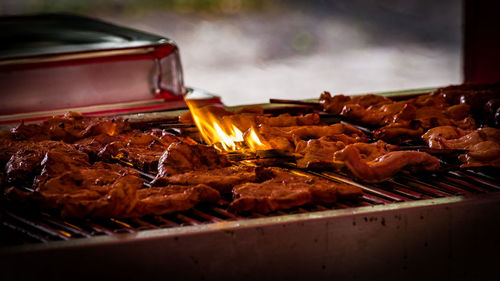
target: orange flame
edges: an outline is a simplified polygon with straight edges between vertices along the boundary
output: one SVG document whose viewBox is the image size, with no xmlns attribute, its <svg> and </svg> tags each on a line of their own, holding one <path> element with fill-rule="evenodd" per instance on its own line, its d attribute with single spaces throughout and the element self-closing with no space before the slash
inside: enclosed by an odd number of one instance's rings
<svg viewBox="0 0 500 281">
<path fill-rule="evenodd" d="M 194 100 L 185 100 L 189 108 L 194 121 L 204 140 L 207 144 L 212 145 L 217 149 L 221 151 L 237 151 L 244 152 L 249 151 L 254 152 L 258 150 L 263 150 L 268 148 L 259 138 L 254 128 L 250 128 L 247 132 L 244 133 L 233 124 L 228 124 L 228 122 L 222 122 L 222 118 L 218 117 L 208 110 L 201 110 Z"/>
</svg>

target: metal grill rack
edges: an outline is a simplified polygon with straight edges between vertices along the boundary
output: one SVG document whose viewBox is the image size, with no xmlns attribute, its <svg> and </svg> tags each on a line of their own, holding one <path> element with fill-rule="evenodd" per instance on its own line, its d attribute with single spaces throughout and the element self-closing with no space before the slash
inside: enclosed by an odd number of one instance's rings
<svg viewBox="0 0 500 281">
<path fill-rule="evenodd" d="M 437 174 L 429 174 L 417 177 L 404 172 L 385 182 L 376 184 L 368 184 L 356 182 L 343 173 L 319 171 L 320 172 L 307 172 L 337 182 L 341 182 L 361 187 L 364 193 L 361 198 L 353 200 L 342 200 L 332 205 L 312 204 L 285 211 L 276 211 L 267 215 L 252 213 L 241 216 L 230 213 L 226 209 L 231 198 L 224 198 L 218 202 L 216 206 L 201 205 L 189 211 L 175 214 L 129 219 L 118 219 L 114 218 L 86 220 L 63 220 L 52 214 L 45 212 L 40 213 L 12 208 L 4 208 L 0 212 L 2 243 L 8 245 L 67 240 L 72 239 L 123 233 L 135 233 L 140 231 L 188 226 L 238 220 L 314 212 L 330 210 L 379 205 L 437 198 L 457 196 L 466 196 L 500 191 L 499 178 L 485 173 L 469 170 L 460 171 L 456 170 Z M 154 175 L 142 173 L 145 178 L 150 178 Z"/>
</svg>

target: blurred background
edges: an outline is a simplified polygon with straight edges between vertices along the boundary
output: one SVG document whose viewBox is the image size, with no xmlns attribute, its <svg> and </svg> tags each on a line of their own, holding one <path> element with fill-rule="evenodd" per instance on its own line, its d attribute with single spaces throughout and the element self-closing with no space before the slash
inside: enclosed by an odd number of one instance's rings
<svg viewBox="0 0 500 281">
<path fill-rule="evenodd" d="M 112 0 L 108 1 L 90 0 L 1 0 L 0 5 L 0 15 L 52 13 L 73 13 L 101 19 L 110 22 L 164 36 L 175 40 L 180 48 L 186 85 L 201 88 L 220 95 L 225 105 L 232 105 L 267 102 L 269 98 L 303 99 L 317 98 L 324 89 L 334 93 L 353 94 L 440 86 L 462 82 L 462 1 L 450 0 L 434 1 L 400 0 L 279 1 L 249 0 Z"/>
</svg>

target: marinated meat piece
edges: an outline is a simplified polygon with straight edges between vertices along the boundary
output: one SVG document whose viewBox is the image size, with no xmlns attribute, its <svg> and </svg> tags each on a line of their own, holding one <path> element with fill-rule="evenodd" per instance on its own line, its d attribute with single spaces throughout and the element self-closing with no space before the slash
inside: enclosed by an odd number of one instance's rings
<svg viewBox="0 0 500 281">
<path fill-rule="evenodd" d="M 387 98 L 368 95 L 353 98 L 342 96 L 331 97 L 331 95 L 325 93 L 320 96 L 320 101 L 323 105 L 324 110 L 345 116 L 350 120 L 364 125 L 378 127 L 374 132 L 373 137 L 376 139 L 382 139 L 388 141 L 396 141 L 400 142 L 406 140 L 420 137 L 425 131 L 433 127 L 451 125 L 458 126 L 463 129 L 475 129 L 475 122 L 470 117 L 471 106 L 465 103 L 459 104 L 447 104 L 444 95 L 423 95 L 410 99 L 398 101 L 393 101 Z"/>
<path fill-rule="evenodd" d="M 233 190 L 233 197 L 236 199 L 230 204 L 228 209 L 232 212 L 240 213 L 250 211 L 261 213 L 267 213 L 281 209 L 287 209 L 311 203 L 334 203 L 338 196 L 350 197 L 351 196 L 358 196 L 362 194 L 361 190 L 357 187 L 336 183 L 312 176 L 292 173 L 283 169 L 277 168 L 271 168 L 273 178 L 261 183 L 248 183 L 237 186 Z"/>
<path fill-rule="evenodd" d="M 257 124 L 265 124 L 269 126 L 280 127 L 296 126 L 307 125 L 318 125 L 320 122 L 320 118 L 318 114 L 314 113 L 312 114 L 307 114 L 303 116 L 292 116 L 289 114 L 282 114 L 276 117 L 272 117 L 260 116 L 257 117 Z"/>
<path fill-rule="evenodd" d="M 37 141 L 48 140 L 50 139 L 50 135 L 43 127 L 38 124 L 30 124 L 26 125 L 23 120 L 18 126 L 17 126 L 11 130 L 12 135 L 14 139 L 19 140 L 26 140 Z"/>
<path fill-rule="evenodd" d="M 464 163 L 461 167 L 463 168 L 472 167 L 481 167 L 485 166 L 492 167 L 500 167 L 500 143 L 493 141 L 484 141 L 468 147 L 469 151 L 465 154 L 459 156 L 459 160 Z"/>
<path fill-rule="evenodd" d="M 432 95 L 443 97 L 447 103 L 455 105 L 458 104 L 468 104 L 473 115 L 476 119 L 482 123 L 488 123 L 494 125 L 488 121 L 492 120 L 491 109 L 487 104 L 490 100 L 497 99 L 500 95 L 500 84 L 496 83 L 497 84 L 487 84 L 477 85 L 473 84 L 453 85 L 437 89 Z"/>
<path fill-rule="evenodd" d="M 130 126 L 127 121 L 118 118 L 96 117 L 85 117 L 79 113 L 70 112 L 61 117 L 53 117 L 44 121 L 41 125 L 44 129 L 44 131 L 48 132 L 51 138 L 57 140 L 63 140 L 67 142 L 70 142 L 90 136 L 101 135 L 99 134 L 115 135 L 125 131 L 130 130 Z"/>
<path fill-rule="evenodd" d="M 62 140 L 70 143 L 83 138 L 102 134 L 115 135 L 131 129 L 128 122 L 119 118 L 97 117 L 85 117 L 79 113 L 73 112 L 68 112 L 62 117 L 52 117 L 39 124 L 24 125 L 23 123 L 13 130 L 12 132 L 16 139 L 23 140 L 44 140 L 48 139 L 57 140 Z"/>
<path fill-rule="evenodd" d="M 403 168 L 411 168 L 420 170 L 431 171 L 437 170 L 440 166 L 438 159 L 424 152 L 410 151 L 398 151 L 390 152 L 376 159 L 372 162 L 367 162 L 362 159 L 359 150 L 353 146 L 349 146 L 344 149 L 342 155 L 346 165 L 352 173 L 354 175 L 361 180 L 367 182 L 380 182 L 389 178 Z"/>
<path fill-rule="evenodd" d="M 340 162 L 345 161 L 345 154 L 344 150 L 349 147 L 355 147 L 358 151 L 362 160 L 369 162 L 374 160 L 388 153 L 388 152 L 396 150 L 398 147 L 394 145 L 389 144 L 380 140 L 374 143 L 357 143 L 351 144 L 347 146 L 342 150 L 336 151 L 333 158 L 335 162 Z"/>
<path fill-rule="evenodd" d="M 297 146 L 302 150 L 296 151 L 303 154 L 302 158 L 297 159 L 297 166 L 300 168 L 320 168 L 318 169 L 332 168 L 339 169 L 345 166 L 344 159 L 344 155 L 343 150 L 347 147 L 354 146 L 360 151 L 361 158 L 366 161 L 371 161 L 385 154 L 390 151 L 395 150 L 398 146 L 391 145 L 379 140 L 377 143 L 364 143 L 360 142 L 347 145 L 341 141 L 335 142 L 329 141 L 328 138 L 321 138 L 316 140 L 309 140 L 305 146 Z"/>
<path fill-rule="evenodd" d="M 205 184 L 217 190 L 222 193 L 230 193 L 234 186 L 248 182 L 258 182 L 267 179 L 257 171 L 259 168 L 248 166 L 230 166 L 228 167 L 214 169 L 207 171 L 192 171 L 167 177 L 157 177 L 152 183 L 153 186 L 160 186 L 172 184 L 175 185 L 190 185 Z"/>
<path fill-rule="evenodd" d="M 201 184 L 193 186 L 181 186 L 173 185 L 141 189 L 143 181 L 134 170 L 115 164 L 97 162 L 93 165 L 83 168 L 71 170 L 50 178 L 40 183 L 34 192 L 25 192 L 12 187 L 6 190 L 6 197 L 20 201 L 28 201 L 32 204 L 37 203 L 44 209 L 59 210 L 62 217 L 84 218 L 89 217 L 116 217 L 120 218 L 135 217 L 151 214 L 159 215 L 188 210 L 200 202 L 216 203 L 220 198 L 219 192 L 208 186 Z"/>
<path fill-rule="evenodd" d="M 330 93 L 326 91 L 320 95 L 319 102 L 325 112 L 328 112 L 334 114 L 340 114 L 342 111 L 344 107 L 351 99 L 351 97 L 343 95 L 336 95 L 332 97 Z"/>
<path fill-rule="evenodd" d="M 85 159 L 85 155 L 81 155 L 72 145 L 57 141 L 42 141 L 40 142 L 34 142 L 29 145 L 26 145 L 15 153 L 10 159 L 6 165 L 6 179 L 8 183 L 13 184 L 24 185 L 33 183 L 33 178 L 41 172 L 42 166 L 42 161 L 48 151 L 57 151 L 63 153 L 67 153 L 71 155 L 76 155 Z"/>
<path fill-rule="evenodd" d="M 344 198 L 354 196 L 358 196 L 362 194 L 361 190 L 359 187 L 348 185 L 335 183 L 319 177 L 297 172 L 293 172 L 280 168 L 272 167 L 274 168 L 269 168 L 273 177 L 266 182 L 273 182 L 293 186 L 295 185 L 309 188 L 312 195 L 313 203 L 325 203 L 327 204 L 336 202 L 338 197 L 342 197 Z M 339 193 L 339 189 L 343 189 L 341 193 Z"/>
<path fill-rule="evenodd" d="M 138 217 L 146 215 L 158 215 L 169 214 L 177 212 L 186 211 L 192 208 L 196 205 L 203 202 L 214 203 L 220 200 L 220 195 L 218 191 L 204 184 L 187 186 L 185 185 L 171 185 L 159 187 L 144 188 L 137 191 L 138 201 L 133 211 L 126 216 L 131 217 Z"/>
<path fill-rule="evenodd" d="M 106 134 L 102 134 L 90 137 L 79 140 L 74 143 L 75 147 L 80 151 L 84 153 L 88 154 L 91 161 L 96 161 L 100 159 L 99 154 L 104 148 L 107 145 L 111 143 L 123 140 L 122 136 L 116 135 L 111 136 Z"/>
<path fill-rule="evenodd" d="M 354 142 L 367 141 L 367 139 L 363 132 L 349 125 L 341 123 L 337 123 L 332 125 L 326 126 L 300 126 L 293 129 L 289 132 L 293 139 L 303 139 L 301 140 L 315 139 L 323 137 L 329 137 L 334 138 L 340 135 L 349 136 L 351 139 L 344 138 L 344 141 L 349 142 Z"/>
<path fill-rule="evenodd" d="M 289 152 L 293 152 L 297 150 L 296 145 L 311 139 L 327 138 L 333 141 L 343 141 L 345 144 L 368 141 L 363 132 L 349 125 L 341 123 L 337 123 L 329 126 L 303 126 L 281 127 L 270 127 L 266 125 L 262 125 L 259 129 L 258 133 L 264 143 L 274 149 L 278 149 Z"/>
<path fill-rule="evenodd" d="M 416 122 L 410 121 L 412 122 L 392 123 L 374 131 L 373 132 L 373 138 L 378 139 L 395 142 L 400 142 L 417 138 L 417 139 L 424 133 L 424 129 L 421 126 L 421 122 Z"/>
<path fill-rule="evenodd" d="M 133 209 L 137 202 L 137 197 L 136 190 L 142 186 L 142 179 L 138 176 L 136 172 L 118 165 L 102 163 L 99 162 L 94 165 L 61 173 L 40 183 L 34 192 L 24 192 L 14 187 L 6 190 L 6 197 L 22 202 L 27 201 L 40 206 L 44 209 L 51 209 L 60 211 L 61 217 L 74 217 L 78 218 L 91 217 L 126 217 Z"/>
<path fill-rule="evenodd" d="M 292 137 L 289 131 L 285 128 L 276 127 L 272 127 L 265 125 L 261 125 L 258 130 L 259 139 L 268 147 L 279 150 L 288 152 L 292 152 L 295 150 Z"/>
<path fill-rule="evenodd" d="M 468 132 L 456 127 L 452 126 L 440 126 L 428 130 L 423 136 L 422 134 L 422 139 L 427 143 L 430 148 L 435 148 L 440 149 L 445 148 L 442 142 L 442 140 L 452 139 L 456 139 L 468 133 Z"/>
<path fill-rule="evenodd" d="M 267 213 L 281 209 L 287 209 L 308 204 L 312 202 L 312 195 L 310 191 L 307 187 L 303 187 L 299 184 L 288 185 L 271 182 L 266 182 L 262 183 L 248 183 L 235 187 L 233 191 L 235 200 L 229 204 L 228 211 L 236 213 L 241 213 L 251 211 L 259 213 Z"/>
<path fill-rule="evenodd" d="M 467 117 L 470 113 L 470 105 L 464 103 L 456 105 L 453 105 L 445 109 L 444 114 L 451 119 L 456 120 L 461 120 Z"/>
<path fill-rule="evenodd" d="M 75 150 L 73 151 L 62 151 L 57 149 L 53 149 L 48 151 L 45 155 L 41 162 L 42 169 L 41 176 L 46 176 L 50 178 L 61 174 L 70 171 L 74 171 L 78 170 L 82 168 L 86 168 L 90 166 L 88 159 L 88 155 L 84 153 Z"/>
<path fill-rule="evenodd" d="M 112 161 L 112 159 L 119 159 L 132 164 L 135 167 L 143 171 L 156 171 L 158 168 L 158 163 L 162 154 L 167 150 L 169 145 L 173 142 L 178 142 L 184 139 L 170 135 L 163 135 L 160 137 L 149 133 L 145 133 L 138 131 L 132 131 L 132 132 L 120 135 L 120 139 L 105 145 L 97 154 L 97 158 L 106 161 Z M 194 142 L 187 138 L 186 141 Z"/>
<path fill-rule="evenodd" d="M 3 167 L 9 160 L 13 154 L 23 147 L 32 145 L 33 141 L 20 141 L 16 140 L 11 132 L 7 131 L 0 131 L 0 165 Z"/>
<path fill-rule="evenodd" d="M 327 138 L 323 137 L 319 139 L 314 139 L 307 141 L 302 141 L 296 145 L 296 152 L 303 155 L 296 160 L 298 168 L 321 168 L 336 167 L 335 163 L 333 160 L 335 152 L 339 151 L 345 147 L 345 143 L 340 141 L 333 141 L 326 137 Z"/>
<path fill-rule="evenodd" d="M 320 118 L 318 114 L 308 114 L 304 116 L 292 116 L 289 114 L 282 114 L 278 116 L 274 117 L 270 117 L 262 115 L 246 113 L 239 113 L 241 114 L 227 115 L 222 117 L 222 123 L 229 127 L 233 125 L 237 127 L 240 131 L 244 132 L 251 128 L 256 128 L 260 125 L 264 125 L 272 127 L 285 127 L 305 125 L 318 125 L 320 122 Z"/>
<path fill-rule="evenodd" d="M 129 163 L 134 167 L 146 172 L 155 171 L 157 170 L 159 161 L 161 156 L 167 148 L 167 146 L 159 145 L 155 145 L 143 147 L 139 146 L 126 146 L 126 142 L 118 141 L 117 142 L 113 142 L 105 146 L 104 149 L 99 152 L 98 158 L 107 161 L 112 161 L 112 159 L 119 159 L 125 162 Z"/>
<path fill-rule="evenodd" d="M 102 176 L 104 171 L 100 171 L 97 177 L 92 177 L 94 173 L 89 175 L 88 170 L 83 170 L 71 173 L 66 173 L 61 176 L 51 179 L 40 188 L 39 194 L 43 199 L 44 207 L 60 209 L 62 217 L 73 217 L 77 218 L 92 217 L 126 217 L 133 209 L 137 203 L 137 197 L 136 192 L 138 187 L 142 186 L 142 180 L 136 176 L 128 175 L 118 178 L 110 182 L 101 182 Z"/>
<path fill-rule="evenodd" d="M 489 127 L 485 127 L 473 131 L 469 133 L 458 138 L 452 139 L 447 139 L 441 138 L 442 147 L 452 149 L 464 149 L 468 150 L 473 146 L 481 142 L 485 141 L 489 141 L 500 142 L 500 129 L 493 128 Z"/>
<path fill-rule="evenodd" d="M 178 143 L 172 143 L 163 154 L 160 159 L 158 167 L 158 173 L 157 177 L 161 177 L 173 175 L 190 171 L 201 170 L 201 171 L 225 167 L 229 166 L 229 161 L 226 156 L 220 154 L 212 147 L 200 145 L 193 145 L 180 142 Z"/>
<path fill-rule="evenodd" d="M 340 114 L 347 117 L 354 122 L 370 126 L 380 126 L 386 123 L 385 118 L 386 120 L 386 114 L 383 114 L 381 111 L 372 109 L 369 110 L 357 104 L 346 104 Z"/>
<path fill-rule="evenodd" d="M 379 106 L 393 102 L 389 99 L 381 96 L 371 94 L 360 96 L 351 97 L 342 95 L 337 95 L 332 97 L 330 93 L 325 91 L 320 95 L 319 102 L 322 107 L 324 111 L 334 114 L 341 114 L 345 106 L 349 104 L 356 104 L 364 108 L 371 106 Z"/>
<path fill-rule="evenodd" d="M 427 141 L 429 146 L 433 148 L 463 150 L 467 150 L 467 153 L 459 156 L 459 160 L 464 163 L 461 167 L 472 167 L 489 166 L 496 167 L 500 166 L 499 158 L 500 138 L 500 129 L 488 127 L 481 128 L 473 131 L 465 131 L 455 127 L 446 126 L 448 127 L 438 127 L 430 130 L 422 137 Z"/>
</svg>

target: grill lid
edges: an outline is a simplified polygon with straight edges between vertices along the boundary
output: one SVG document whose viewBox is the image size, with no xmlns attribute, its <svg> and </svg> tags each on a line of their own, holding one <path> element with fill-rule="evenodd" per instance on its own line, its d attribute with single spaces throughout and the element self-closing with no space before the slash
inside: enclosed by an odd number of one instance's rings
<svg viewBox="0 0 500 281">
<path fill-rule="evenodd" d="M 141 107 L 142 111 L 149 106 L 168 101 L 173 101 L 173 108 L 185 107 L 174 102 L 181 100 L 185 91 L 181 64 L 177 46 L 172 40 L 162 37 L 114 25 L 97 20 L 73 15 L 39 15 L 35 16 L 20 16 L 0 18 L 0 27 L 3 31 L 0 38 L 3 43 L 0 47 L 0 85 L 2 89 L 3 101 L 0 107 L 0 118 L 4 120 L 25 118 L 15 114 L 22 114 L 45 111 L 50 111 L 77 108 L 81 111 L 93 111 L 82 107 L 120 103 L 122 108 Z M 154 110 L 165 109 L 153 105 Z"/>
</svg>

